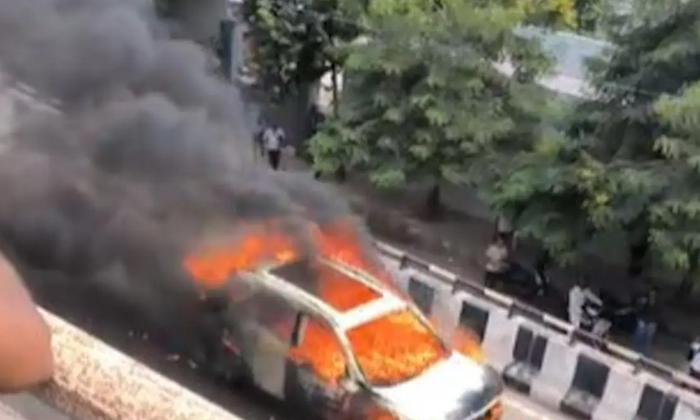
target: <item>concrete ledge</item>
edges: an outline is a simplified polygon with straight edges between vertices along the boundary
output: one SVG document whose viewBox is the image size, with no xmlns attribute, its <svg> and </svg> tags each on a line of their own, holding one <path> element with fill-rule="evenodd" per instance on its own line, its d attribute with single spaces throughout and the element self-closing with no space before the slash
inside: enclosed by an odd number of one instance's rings
<svg viewBox="0 0 700 420">
<path fill-rule="evenodd" d="M 53 346 L 56 368 L 54 380 L 33 394 L 51 406 L 78 420 L 116 420 L 127 419 L 150 420 L 240 420 L 239 418 L 141 364 L 53 314 L 42 309 L 44 316 L 50 326 L 53 336 Z"/>
<path fill-rule="evenodd" d="M 24 418 L 16 411 L 12 408 L 2 403 L 0 403 L 0 420 L 24 420 Z"/>
</svg>

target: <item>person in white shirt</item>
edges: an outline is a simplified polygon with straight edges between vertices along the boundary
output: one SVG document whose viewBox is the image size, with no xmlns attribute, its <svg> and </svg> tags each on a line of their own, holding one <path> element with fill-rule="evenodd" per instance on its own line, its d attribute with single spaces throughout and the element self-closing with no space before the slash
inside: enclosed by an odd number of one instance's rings
<svg viewBox="0 0 700 420">
<path fill-rule="evenodd" d="M 570 289 L 568 301 L 568 306 L 569 322 L 576 328 L 586 327 L 590 330 L 597 323 L 598 319 L 592 319 L 592 315 L 585 312 L 586 305 L 597 308 L 594 312 L 599 315 L 602 309 L 602 301 L 592 289 L 588 285 L 586 278 L 579 278 L 574 286 Z"/>
<path fill-rule="evenodd" d="M 568 310 L 569 322 L 576 328 L 580 328 L 583 314 L 583 307 L 585 302 L 584 283 L 582 279 L 579 279 L 574 286 L 570 289 L 568 299 Z"/>
<path fill-rule="evenodd" d="M 501 215 L 497 217 L 496 222 L 496 234 L 501 237 L 502 237 L 507 247 L 512 250 L 515 249 L 516 245 L 515 230 L 510 220 L 506 217 Z"/>
<path fill-rule="evenodd" d="M 270 126 L 263 133 L 263 143 L 268 157 L 269 163 L 273 170 L 277 171 L 279 167 L 282 145 L 286 137 L 282 128 L 277 125 Z"/>
<path fill-rule="evenodd" d="M 487 247 L 485 254 L 485 286 L 490 287 L 494 286 L 499 283 L 503 283 L 507 282 L 511 266 L 510 261 L 510 251 L 504 239 L 501 235 L 496 235 L 493 242 Z"/>
<path fill-rule="evenodd" d="M 696 337 L 694 341 L 691 344 L 689 353 L 688 357 L 689 361 L 689 375 L 694 378 L 700 380 L 700 337 Z"/>
</svg>

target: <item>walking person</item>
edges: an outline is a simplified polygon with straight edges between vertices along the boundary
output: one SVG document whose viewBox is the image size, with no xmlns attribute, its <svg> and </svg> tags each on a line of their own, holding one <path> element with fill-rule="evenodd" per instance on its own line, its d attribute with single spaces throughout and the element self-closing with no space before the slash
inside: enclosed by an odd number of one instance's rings
<svg viewBox="0 0 700 420">
<path fill-rule="evenodd" d="M 264 118 L 265 117 L 259 116 L 257 122 L 254 132 L 253 143 L 254 141 L 254 153 L 256 156 L 259 155 L 264 158 L 265 156 L 264 134 L 267 123 L 266 125 Z"/>
<path fill-rule="evenodd" d="M 286 138 L 284 131 L 280 126 L 275 124 L 265 129 L 263 137 L 265 152 L 267 154 L 269 163 L 272 169 L 276 171 L 278 170 L 280 163 L 282 145 Z"/>
<path fill-rule="evenodd" d="M 576 282 L 569 292 L 568 299 L 568 312 L 569 322 L 578 330 L 581 326 L 583 314 L 583 307 L 585 303 L 585 297 L 584 292 L 585 282 L 583 278 L 578 278 Z"/>
<path fill-rule="evenodd" d="M 653 340 L 657 327 L 658 318 L 657 289 L 653 288 L 640 295 L 636 300 L 637 322 L 633 338 L 633 341 L 635 350 L 646 357 L 650 356 Z"/>
</svg>

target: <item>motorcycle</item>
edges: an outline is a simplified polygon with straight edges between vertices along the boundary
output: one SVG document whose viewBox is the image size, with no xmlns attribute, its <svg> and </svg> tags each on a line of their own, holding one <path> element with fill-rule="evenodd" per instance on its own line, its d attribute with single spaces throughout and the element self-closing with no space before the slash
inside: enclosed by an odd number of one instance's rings
<svg viewBox="0 0 700 420">
<path fill-rule="evenodd" d="M 601 339 L 606 339 L 611 330 L 626 331 L 634 324 L 635 318 L 633 307 L 624 304 L 618 300 L 607 294 L 601 292 L 601 296 L 595 298 L 587 297 L 583 306 L 583 315 L 581 323 L 581 329 L 588 332 Z"/>
<path fill-rule="evenodd" d="M 529 298 L 537 296 L 547 296 L 550 292 L 551 288 L 549 279 L 543 270 L 539 270 L 533 266 L 515 261 L 512 262 L 509 270 L 503 278 L 503 284 L 495 286 L 515 290 L 510 290 L 521 296 Z"/>
<path fill-rule="evenodd" d="M 580 328 L 584 331 L 588 332 L 600 339 L 606 338 L 612 324 L 611 320 L 609 318 L 609 314 L 600 298 L 591 296 L 587 296 L 584 301 L 582 311 L 582 315 Z"/>
</svg>

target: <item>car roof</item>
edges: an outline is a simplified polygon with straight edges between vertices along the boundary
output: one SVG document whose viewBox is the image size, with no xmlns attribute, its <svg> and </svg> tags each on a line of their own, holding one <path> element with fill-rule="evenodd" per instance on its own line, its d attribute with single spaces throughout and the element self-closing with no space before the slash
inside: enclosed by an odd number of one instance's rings
<svg viewBox="0 0 700 420">
<path fill-rule="evenodd" d="M 326 268 L 330 269 L 343 276 L 343 281 L 350 282 L 355 286 L 363 287 L 376 294 L 376 297 L 345 310 L 334 306 L 315 293 L 309 284 L 318 277 L 309 278 L 314 274 L 308 271 L 309 261 L 299 260 L 263 268 L 252 273 L 257 283 L 295 305 L 323 318 L 335 327 L 344 330 L 348 330 L 393 312 L 406 308 L 408 304 L 401 298 L 385 287 L 369 273 L 341 262 L 324 258 L 318 258 L 313 262 L 317 262 Z"/>
</svg>

